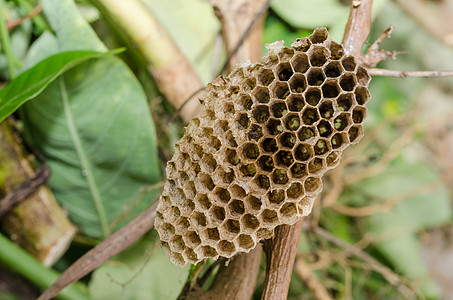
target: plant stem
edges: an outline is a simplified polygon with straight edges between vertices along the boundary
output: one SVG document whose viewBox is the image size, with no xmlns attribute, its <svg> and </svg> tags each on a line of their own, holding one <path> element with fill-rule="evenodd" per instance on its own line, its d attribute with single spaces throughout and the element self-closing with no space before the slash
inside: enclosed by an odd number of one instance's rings
<svg viewBox="0 0 453 300">
<path fill-rule="evenodd" d="M 0 235 L 0 262 L 6 265 L 13 270 L 25 277 L 37 286 L 44 288 L 48 286 L 59 277 L 59 273 L 51 269 L 46 268 L 42 264 L 1 234 Z M 61 299 L 76 300 L 88 300 L 90 299 L 82 288 L 84 286 L 80 284 L 74 284 L 60 293 L 59 298 Z"/>
<path fill-rule="evenodd" d="M 16 73 L 14 64 L 15 58 L 12 52 L 11 47 L 9 36 L 9 33 L 6 26 L 6 20 L 4 17 L 4 11 L 6 8 L 4 0 L 0 0 L 0 32 L 3 50 L 7 58 L 8 69 L 10 77 L 11 80 L 15 77 Z"/>
<path fill-rule="evenodd" d="M 44 19 L 39 15 L 35 15 L 32 19 L 35 25 L 39 30 L 43 32 L 47 30 L 51 30 L 51 29 Z M 36 8 L 35 8 L 28 2 L 24 0 L 17 0 L 18 4 L 25 9 L 28 14 L 32 13 Z M 41 3 L 39 2 L 37 7 L 41 7 Z"/>
</svg>

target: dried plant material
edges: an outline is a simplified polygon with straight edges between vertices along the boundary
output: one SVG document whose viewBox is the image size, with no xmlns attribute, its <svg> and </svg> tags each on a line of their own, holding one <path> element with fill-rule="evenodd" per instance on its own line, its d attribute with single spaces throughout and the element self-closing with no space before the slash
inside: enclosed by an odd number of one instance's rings
<svg viewBox="0 0 453 300">
<path fill-rule="evenodd" d="M 366 116 L 366 103 L 370 97 L 367 87 L 370 77 L 365 69 L 357 64 L 353 56 L 345 56 L 343 46 L 331 40 L 326 29 L 317 29 L 308 38 L 298 39 L 292 44 L 292 48 L 283 47 L 276 53 L 271 53 L 259 63 L 236 68 L 227 78 L 219 77 L 209 85 L 209 92 L 203 100 L 204 109 L 200 116 L 192 120 L 186 128 L 184 135 L 177 144 L 174 156 L 167 164 L 167 180 L 158 205 L 155 226 L 160 236 L 162 247 L 175 265 L 182 266 L 189 262 L 194 264 L 205 258 L 231 257 L 239 252 L 249 252 L 261 240 L 272 237 L 274 228 L 282 224 L 291 225 L 311 211 L 314 200 L 322 188 L 321 176 L 328 170 L 338 165 L 342 151 L 350 144 L 358 143 L 363 134 L 362 122 Z"/>
</svg>

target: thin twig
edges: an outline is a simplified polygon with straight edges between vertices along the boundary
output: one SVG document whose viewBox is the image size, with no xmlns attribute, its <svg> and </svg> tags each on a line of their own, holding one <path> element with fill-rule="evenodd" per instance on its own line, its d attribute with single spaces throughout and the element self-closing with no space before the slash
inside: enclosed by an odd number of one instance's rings
<svg viewBox="0 0 453 300">
<path fill-rule="evenodd" d="M 370 75 L 373 76 L 378 76 L 397 77 L 401 78 L 414 77 L 423 77 L 427 78 L 438 77 L 453 77 L 453 71 L 404 71 L 392 70 L 376 68 L 368 68 L 367 70 Z"/>
<path fill-rule="evenodd" d="M 17 26 L 21 25 L 26 20 L 34 18 L 36 16 L 41 13 L 42 9 L 42 6 L 40 2 L 39 2 L 36 7 L 25 16 L 21 18 L 7 22 L 6 27 L 7 25 L 7 29 L 10 30 Z"/>
<path fill-rule="evenodd" d="M 333 299 L 323 285 L 314 274 L 311 268 L 302 258 L 298 257 L 295 263 L 295 269 L 296 273 L 301 279 L 317 299 L 322 300 L 329 300 Z"/>
<path fill-rule="evenodd" d="M 50 176 L 50 171 L 46 164 L 39 167 L 31 177 L 25 180 L 18 186 L 10 192 L 2 199 L 0 199 L 0 217 L 19 204 L 39 188 L 43 184 L 47 181 Z"/>
<path fill-rule="evenodd" d="M 93 270 L 111 257 L 115 255 L 123 250 L 141 237 L 147 232 L 153 228 L 156 211 L 157 203 L 156 203 L 143 212 L 136 218 L 128 224 L 116 232 L 85 254 L 67 269 L 61 275 L 37 300 L 47 300 L 54 297 L 64 288 L 70 284 L 78 280 Z"/>
</svg>

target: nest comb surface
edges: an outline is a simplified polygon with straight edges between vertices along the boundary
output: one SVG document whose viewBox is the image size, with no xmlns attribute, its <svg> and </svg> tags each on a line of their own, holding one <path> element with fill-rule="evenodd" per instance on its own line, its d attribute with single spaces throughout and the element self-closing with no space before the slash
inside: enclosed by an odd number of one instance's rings
<svg viewBox="0 0 453 300">
<path fill-rule="evenodd" d="M 366 102 L 371 98 L 367 88 L 370 78 L 365 69 L 357 64 L 352 56 L 346 56 L 342 45 L 331 40 L 326 29 L 317 29 L 309 37 L 295 40 L 291 48 L 280 47 L 263 58 L 262 62 L 236 68 L 227 78 L 219 77 L 209 85 L 208 95 L 202 100 L 205 107 L 200 116 L 189 123 L 181 140 L 177 143 L 174 156 L 167 164 L 167 181 L 158 204 L 155 225 L 160 237 L 162 247 L 175 265 L 182 266 L 189 262 L 194 264 L 205 258 L 230 257 L 240 252 L 249 252 L 260 240 L 272 237 L 274 227 L 283 224 L 293 224 L 301 217 L 310 214 L 314 200 L 322 188 L 321 178 L 324 173 L 338 164 L 343 150 L 350 144 L 358 143 L 363 134 L 362 122 L 366 116 Z"/>
</svg>

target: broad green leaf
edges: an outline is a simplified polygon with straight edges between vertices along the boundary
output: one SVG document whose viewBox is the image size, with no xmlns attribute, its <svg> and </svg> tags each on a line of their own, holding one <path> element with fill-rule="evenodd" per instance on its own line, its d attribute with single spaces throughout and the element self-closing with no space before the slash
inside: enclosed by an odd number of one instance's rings
<svg viewBox="0 0 453 300">
<path fill-rule="evenodd" d="M 173 265 L 163 252 L 160 247 L 153 247 L 149 240 L 143 239 L 135 244 L 94 271 L 89 287 L 90 294 L 94 300 L 110 299 L 135 300 L 145 300 L 176 299 L 180 292 L 188 275 L 189 267 L 180 268 Z"/>
<path fill-rule="evenodd" d="M 127 66 L 119 58 L 110 56 L 85 62 L 70 70 L 53 82 L 33 101 L 28 102 L 22 109 L 25 128 L 28 137 L 36 148 L 45 156 L 52 172 L 49 183 L 57 198 L 68 211 L 70 217 L 80 228 L 84 234 L 96 238 L 102 238 L 108 235 L 118 221 L 128 221 L 147 206 L 155 197 L 156 191 L 148 194 L 144 193 L 146 187 L 160 180 L 160 171 L 158 166 L 155 130 L 150 115 L 145 95 L 139 83 Z M 80 15 L 72 0 L 44 0 L 42 3 L 44 12 L 55 34 L 47 34 L 36 41 L 32 46 L 26 64 L 30 65 L 58 51 L 104 51 L 105 47 L 97 37 L 92 29 Z"/>
<path fill-rule="evenodd" d="M 69 51 L 55 54 L 43 60 L 14 79 L 5 87 L 0 92 L 0 122 L 11 114 L 27 101 L 35 97 L 53 81 L 60 75 L 72 67 L 89 59 L 110 55 L 116 51 L 112 51 L 103 53 L 94 51 Z"/>
</svg>

